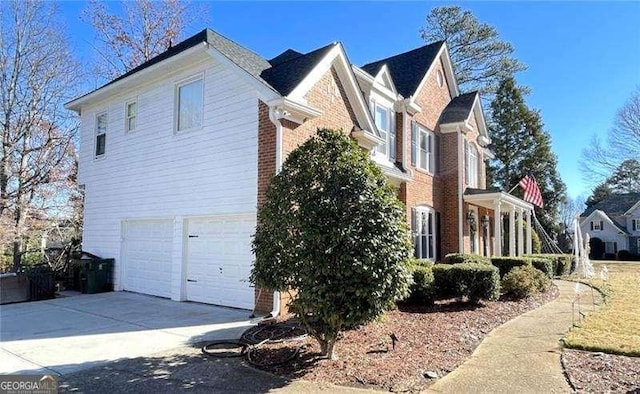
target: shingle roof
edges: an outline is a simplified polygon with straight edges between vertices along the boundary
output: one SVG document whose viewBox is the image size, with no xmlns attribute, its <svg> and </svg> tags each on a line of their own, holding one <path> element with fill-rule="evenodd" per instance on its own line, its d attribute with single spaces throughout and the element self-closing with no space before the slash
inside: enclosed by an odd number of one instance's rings
<svg viewBox="0 0 640 394">
<path fill-rule="evenodd" d="M 447 106 L 443 111 L 440 118 L 440 124 L 456 123 L 465 121 L 468 117 L 473 108 L 473 104 L 478 93 L 475 91 L 460 95 L 451 100 Z"/>
<path fill-rule="evenodd" d="M 333 43 L 326 46 L 305 54 L 295 55 L 293 50 L 286 51 L 272 60 L 276 63 L 273 67 L 264 70 L 260 75 L 263 79 L 284 96 L 288 95 L 316 66 L 337 43 Z"/>
<path fill-rule="evenodd" d="M 426 73 L 435 59 L 437 54 L 443 45 L 445 41 L 440 41 L 416 49 L 367 64 L 361 67 L 365 71 L 374 76 L 377 74 L 386 63 L 398 93 L 407 98 L 415 93 Z"/>
<path fill-rule="evenodd" d="M 301 53 L 291 49 L 288 49 L 283 52 L 275 57 L 269 60 L 269 62 L 271 66 L 275 66 L 279 64 L 293 59 L 302 55 L 304 55 Z"/>
<path fill-rule="evenodd" d="M 634 206 L 640 199 L 640 193 L 627 193 L 625 194 L 614 194 L 595 204 L 587 208 L 580 216 L 582 217 L 586 217 L 596 210 L 599 210 L 604 212 L 611 218 L 622 215 Z"/>
</svg>

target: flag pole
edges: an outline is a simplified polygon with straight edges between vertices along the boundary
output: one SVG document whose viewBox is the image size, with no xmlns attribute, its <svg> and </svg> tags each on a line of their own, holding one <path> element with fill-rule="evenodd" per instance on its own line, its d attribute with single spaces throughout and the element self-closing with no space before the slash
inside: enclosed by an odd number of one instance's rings
<svg viewBox="0 0 640 394">
<path fill-rule="evenodd" d="M 511 194 L 512 191 L 516 189 L 519 185 L 519 183 L 517 184 L 513 187 L 506 193 Z"/>
</svg>

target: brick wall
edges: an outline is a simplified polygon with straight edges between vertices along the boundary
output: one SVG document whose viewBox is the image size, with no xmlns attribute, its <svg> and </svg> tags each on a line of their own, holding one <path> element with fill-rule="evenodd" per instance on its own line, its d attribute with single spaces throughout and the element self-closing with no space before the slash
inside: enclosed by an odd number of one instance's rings
<svg viewBox="0 0 640 394">
<path fill-rule="evenodd" d="M 281 120 L 283 127 L 283 160 L 286 160 L 288 154 L 311 137 L 316 134 L 318 128 L 342 129 L 348 135 L 357 121 L 351 105 L 348 101 L 344 88 L 335 70 L 331 68 L 310 90 L 305 97 L 309 106 L 322 111 L 322 115 L 314 119 L 309 120 L 300 125 L 288 120 Z M 272 177 L 275 173 L 276 127 L 270 120 L 268 106 L 262 102 L 258 102 L 259 115 L 258 152 L 258 204 L 259 208 L 265 201 L 265 192 Z M 256 311 L 265 314 L 271 312 L 273 305 L 273 293 L 265 290 L 256 289 Z M 287 315 L 290 297 L 289 292 L 281 292 L 281 315 Z"/>
</svg>

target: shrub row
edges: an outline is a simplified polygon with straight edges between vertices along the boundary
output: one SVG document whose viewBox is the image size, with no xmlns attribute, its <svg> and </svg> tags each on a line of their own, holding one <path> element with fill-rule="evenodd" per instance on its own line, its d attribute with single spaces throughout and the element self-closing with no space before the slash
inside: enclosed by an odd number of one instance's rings
<svg viewBox="0 0 640 394">
<path fill-rule="evenodd" d="M 404 301 L 416 304 L 429 304 L 438 299 L 456 298 L 465 301 L 477 303 L 481 300 L 497 300 L 500 294 L 500 280 L 497 268 L 489 264 L 471 263 L 447 264 L 435 264 L 414 260 L 409 264 L 413 275 L 413 283 L 410 288 L 410 296 Z"/>
<path fill-rule="evenodd" d="M 453 253 L 445 256 L 444 263 L 447 264 L 459 264 L 466 263 L 487 264 L 491 264 L 491 260 L 487 257 L 476 254 Z"/>
<path fill-rule="evenodd" d="M 572 256 L 569 254 L 533 254 L 529 255 L 525 255 L 524 257 L 537 258 L 545 258 L 551 260 L 553 268 L 553 272 L 555 276 L 559 276 L 568 275 L 572 270 Z"/>
<path fill-rule="evenodd" d="M 504 278 L 504 276 L 514 268 L 522 266 L 531 265 L 531 260 L 527 258 L 509 257 L 491 257 L 491 264 L 495 266 L 499 269 L 500 278 Z"/>
</svg>

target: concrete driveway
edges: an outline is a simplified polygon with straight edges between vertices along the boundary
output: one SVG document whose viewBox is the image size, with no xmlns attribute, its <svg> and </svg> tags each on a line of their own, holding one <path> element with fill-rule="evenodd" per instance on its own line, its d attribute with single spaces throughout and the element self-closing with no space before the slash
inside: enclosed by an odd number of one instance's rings
<svg viewBox="0 0 640 394">
<path fill-rule="evenodd" d="M 0 307 L 0 374 L 19 373 L 53 373 L 61 375 L 97 366 L 115 360 L 140 357 L 183 346 L 213 339 L 238 338 L 244 330 L 252 324 L 249 318 L 251 311 L 226 308 L 188 302 L 177 302 L 150 296 L 124 292 L 114 292 L 90 295 L 83 295 L 36 302 L 5 305 Z"/>
</svg>

